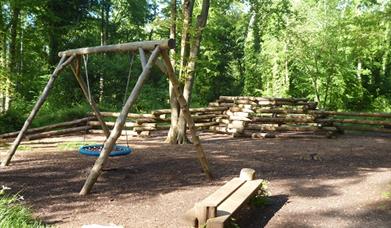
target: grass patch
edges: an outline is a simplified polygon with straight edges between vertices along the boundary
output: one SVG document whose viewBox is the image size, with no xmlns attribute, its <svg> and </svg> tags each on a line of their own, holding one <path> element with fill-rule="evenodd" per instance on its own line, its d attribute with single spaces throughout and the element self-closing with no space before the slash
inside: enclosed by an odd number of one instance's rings
<svg viewBox="0 0 391 228">
<path fill-rule="evenodd" d="M 57 148 L 61 150 L 77 150 L 82 146 L 88 145 L 91 144 L 99 144 L 95 142 L 89 142 L 77 141 L 75 142 L 64 142 L 57 145 Z"/>
<path fill-rule="evenodd" d="M 9 228 L 17 227 L 20 228 L 33 228 L 48 227 L 33 217 L 31 210 L 22 203 L 23 197 L 18 194 L 12 195 L 6 192 L 9 188 L 2 186 L 0 193 L 0 227 Z"/>
<path fill-rule="evenodd" d="M 18 151 L 31 151 L 33 148 L 31 146 L 23 145 L 19 145 L 18 147 Z"/>
</svg>

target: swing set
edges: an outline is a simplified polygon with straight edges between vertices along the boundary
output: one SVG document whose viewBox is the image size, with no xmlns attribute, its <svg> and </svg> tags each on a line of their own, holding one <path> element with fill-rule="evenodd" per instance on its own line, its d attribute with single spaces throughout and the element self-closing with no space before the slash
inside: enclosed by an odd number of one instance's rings
<svg viewBox="0 0 391 228">
<path fill-rule="evenodd" d="M 93 145 L 85 145 L 80 147 L 79 149 L 79 153 L 88 156 L 92 156 L 99 157 L 101 151 L 102 151 L 104 144 L 95 144 Z M 130 154 L 133 150 L 129 147 L 128 134 L 126 130 L 125 133 L 126 137 L 126 141 L 127 147 L 123 146 L 117 145 L 114 146 L 112 151 L 109 153 L 109 157 L 113 157 L 122 156 Z M 88 101 L 91 103 L 91 97 L 92 97 L 91 93 L 88 66 L 88 54 L 82 56 L 83 58 L 84 67 L 85 73 L 85 79 L 87 86 Z M 135 54 L 132 52 L 130 52 L 131 56 L 130 61 L 129 71 L 128 72 L 126 86 L 123 100 L 122 107 L 125 103 L 128 92 L 131 75 Z"/>
<path fill-rule="evenodd" d="M 186 120 L 197 154 L 202 169 L 209 179 L 212 178 L 207 159 L 199 138 L 197 134 L 193 119 L 192 119 L 187 102 L 180 91 L 180 86 L 169 57 L 169 50 L 175 48 L 175 40 L 169 38 L 169 40 L 132 42 L 128 43 L 75 49 L 59 52 L 61 58 L 50 78 L 42 93 L 9 150 L 6 156 L 2 161 L 1 166 L 8 166 L 10 162 L 32 121 L 46 100 L 48 95 L 60 73 L 66 66 L 70 65 L 73 73 L 82 91 L 100 124 L 106 138 L 103 144 L 99 145 L 89 145 L 80 149 L 80 153 L 85 153 L 98 157 L 89 174 L 79 194 L 84 195 L 89 193 L 100 175 L 103 167 L 106 163 L 110 155 L 118 155 L 118 153 L 131 152 L 131 148 L 116 145 L 126 121 L 128 112 L 138 98 L 139 94 L 149 75 L 154 64 L 158 66 L 168 78 L 172 85 L 172 91 L 178 102 Z M 96 103 L 91 95 L 88 80 L 85 81 L 81 76 L 81 62 L 83 57 L 86 61 L 88 55 L 99 53 L 116 52 L 131 52 L 134 56 L 138 50 L 142 67 L 142 72 L 139 77 L 129 96 L 125 95 L 122 109 L 111 132 L 105 123 Z M 87 68 L 85 67 L 87 80 L 88 75 Z M 129 79 L 128 77 L 127 88 L 129 85 Z M 150 57 L 146 57 L 150 51 Z"/>
</svg>

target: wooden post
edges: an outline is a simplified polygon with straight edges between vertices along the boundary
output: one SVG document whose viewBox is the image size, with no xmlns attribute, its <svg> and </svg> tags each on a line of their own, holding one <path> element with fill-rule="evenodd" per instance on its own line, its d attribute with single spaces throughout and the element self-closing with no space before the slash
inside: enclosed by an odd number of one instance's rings
<svg viewBox="0 0 391 228">
<path fill-rule="evenodd" d="M 205 153 L 203 149 L 196 131 L 195 125 L 190 113 L 188 105 L 184 97 L 180 92 L 179 84 L 178 80 L 175 75 L 173 68 L 170 61 L 169 55 L 167 50 L 163 50 L 161 53 L 162 56 L 167 69 L 168 74 L 167 75 L 171 83 L 172 83 L 174 95 L 175 95 L 186 120 L 188 126 L 191 134 L 193 143 L 196 149 L 198 158 L 202 168 L 205 173 L 209 179 L 212 179 L 212 175 L 209 169 L 208 162 Z"/>
<path fill-rule="evenodd" d="M 77 80 L 82 90 L 82 91 L 91 107 L 103 130 L 106 137 L 106 138 L 109 137 L 110 133 L 110 131 L 108 127 L 107 127 L 99 110 L 94 100 L 88 93 L 87 85 L 86 85 L 84 81 L 81 77 L 81 64 L 80 56 L 78 56 L 76 60 L 76 67 L 73 67 L 71 64 L 71 68 L 75 77 Z"/>
<path fill-rule="evenodd" d="M 64 67 L 71 63 L 75 56 L 71 55 L 68 59 L 66 56 L 62 56 L 62 57 L 59 63 L 52 74 L 40 97 L 25 122 L 23 126 L 15 140 L 12 145 L 6 156 L 6 159 L 2 161 L 1 166 L 8 166 L 19 145 L 21 141 L 32 122 L 32 121 L 45 101 L 57 78 L 59 73 L 64 69 Z"/>
<path fill-rule="evenodd" d="M 121 132 L 126 121 L 128 112 L 131 107 L 135 102 L 138 97 L 143 86 L 149 75 L 152 68 L 154 62 L 157 58 L 160 51 L 159 46 L 156 46 L 149 59 L 145 67 L 131 93 L 122 109 L 120 114 L 116 121 L 115 125 L 110 135 L 104 144 L 103 148 L 90 173 L 83 187 L 80 192 L 80 195 L 84 195 L 88 194 L 91 190 L 94 184 L 97 180 L 101 173 L 102 168 L 107 161 L 108 157 L 121 133 Z"/>
</svg>

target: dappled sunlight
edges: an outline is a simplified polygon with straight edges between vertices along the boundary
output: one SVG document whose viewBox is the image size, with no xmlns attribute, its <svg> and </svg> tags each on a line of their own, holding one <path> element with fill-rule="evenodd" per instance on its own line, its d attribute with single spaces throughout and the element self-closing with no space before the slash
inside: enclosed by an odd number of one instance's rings
<svg viewBox="0 0 391 228">
<path fill-rule="evenodd" d="M 364 205 L 374 199 L 361 196 L 361 192 L 375 191 L 381 185 L 390 180 L 391 162 L 387 149 L 391 145 L 390 141 L 377 142 L 378 138 L 348 137 L 344 138 L 315 140 L 289 139 L 274 139 L 258 140 L 230 138 L 229 136 L 202 134 L 211 169 L 215 177 L 215 181 L 208 181 L 201 171 L 193 145 L 172 145 L 163 143 L 164 136 L 148 138 L 135 138 L 129 141 L 134 150 L 130 155 L 117 158 L 110 158 L 91 194 L 82 198 L 78 194 L 96 158 L 80 155 L 77 150 L 62 150 L 46 147 L 52 144 L 71 143 L 70 137 L 77 142 L 83 141 L 80 136 L 62 137 L 43 142 L 43 149 L 33 141 L 32 151 L 22 151 L 17 153 L 10 167 L 1 167 L 0 184 L 10 186 L 15 192 L 22 191 L 27 201 L 45 221 L 57 224 L 68 224 L 75 216 L 83 222 L 92 213 L 102 214 L 102 221 L 109 219 L 125 224 L 139 214 L 145 217 L 145 211 L 154 210 L 167 215 L 177 223 L 181 222 L 170 214 L 179 209 L 183 212 L 231 178 L 238 175 L 241 168 L 246 167 L 255 169 L 258 177 L 270 181 L 270 188 L 273 195 L 286 195 L 289 200 L 285 200 L 272 214 L 289 213 L 296 216 L 294 208 L 305 207 L 301 211 L 307 213 L 316 213 L 310 208 L 326 204 L 324 213 L 328 210 L 346 210 Z M 123 210 L 131 212 L 126 219 L 116 218 L 104 211 L 109 209 L 114 213 Z M 272 215 L 259 222 L 271 225 L 277 218 Z M 307 159 L 310 153 L 316 153 L 320 160 Z M 99 142 L 100 137 L 89 136 L 88 142 Z M 378 176 L 383 176 L 384 182 L 379 183 Z M 171 205 L 174 209 L 163 210 Z"/>
</svg>

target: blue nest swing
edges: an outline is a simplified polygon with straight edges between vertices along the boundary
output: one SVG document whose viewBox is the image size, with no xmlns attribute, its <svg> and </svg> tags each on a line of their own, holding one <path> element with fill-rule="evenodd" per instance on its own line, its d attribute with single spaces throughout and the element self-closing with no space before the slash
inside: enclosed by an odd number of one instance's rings
<svg viewBox="0 0 391 228">
<path fill-rule="evenodd" d="M 99 157 L 100 153 L 101 152 L 103 148 L 103 144 L 96 144 L 92 145 L 80 146 L 79 153 L 84 155 L 91 156 Z M 115 145 L 113 149 L 110 153 L 109 156 L 111 157 L 122 156 L 130 154 L 132 151 L 131 147 Z"/>
</svg>

